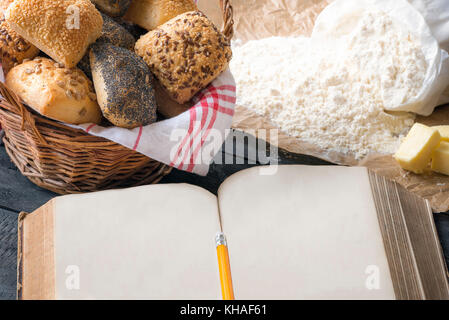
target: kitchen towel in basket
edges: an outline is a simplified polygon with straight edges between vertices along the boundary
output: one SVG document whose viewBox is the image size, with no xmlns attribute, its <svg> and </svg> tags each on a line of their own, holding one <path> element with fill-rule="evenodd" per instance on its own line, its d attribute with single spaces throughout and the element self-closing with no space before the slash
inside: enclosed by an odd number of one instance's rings
<svg viewBox="0 0 449 320">
<path fill-rule="evenodd" d="M 85 124 L 77 126 L 69 125 L 76 128 L 80 128 L 90 134 L 103 137 L 127 147 L 158 161 L 169 165 L 178 169 L 206 176 L 212 159 L 221 147 L 231 126 L 236 99 L 236 89 L 234 79 L 231 73 L 228 69 L 217 78 L 207 87 L 194 97 L 194 102 L 191 108 L 178 116 L 149 125 L 132 129 L 128 129 L 116 127 L 104 127 L 93 124 Z"/>
</svg>

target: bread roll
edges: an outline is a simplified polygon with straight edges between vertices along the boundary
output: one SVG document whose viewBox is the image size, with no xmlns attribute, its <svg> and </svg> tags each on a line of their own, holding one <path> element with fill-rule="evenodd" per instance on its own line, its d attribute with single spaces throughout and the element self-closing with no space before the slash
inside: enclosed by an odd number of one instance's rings
<svg viewBox="0 0 449 320">
<path fill-rule="evenodd" d="M 156 104 L 153 83 L 153 76 L 148 67 L 142 59 L 133 52 L 123 48 L 114 46 L 108 43 L 96 43 L 91 46 L 90 55 L 91 67 L 94 84 L 97 94 L 99 104 L 104 116 L 112 123 L 117 126 L 125 128 L 133 128 L 143 125 L 147 125 L 156 121 Z"/>
<path fill-rule="evenodd" d="M 158 112 L 166 118 L 171 118 L 177 116 L 182 113 L 188 110 L 192 107 L 192 103 L 188 102 L 184 104 L 180 104 L 171 98 L 167 92 L 162 86 L 156 78 L 155 81 L 155 94 Z"/>
<path fill-rule="evenodd" d="M 229 42 L 201 12 L 189 12 L 180 15 L 140 38 L 136 44 L 135 50 L 145 61 L 165 89 L 173 99 L 182 104 L 188 101 L 199 91 L 205 87 L 221 73 L 226 69 L 231 58 L 232 54 Z"/>
<path fill-rule="evenodd" d="M 133 35 L 126 29 L 111 18 L 102 13 L 103 21 L 102 35 L 98 38 L 97 42 L 105 42 L 113 44 L 114 46 L 118 46 L 129 50 L 133 50 L 136 41 Z"/>
<path fill-rule="evenodd" d="M 6 85 L 13 91 L 29 106 L 41 114 L 52 119 L 74 124 L 91 123 L 99 123 L 101 119 L 101 112 L 96 100 L 91 81 L 86 77 L 82 71 L 76 68 L 72 69 L 65 68 L 52 60 L 46 58 L 38 57 L 33 60 L 25 62 L 15 67 L 7 74 L 6 81 Z"/>
<path fill-rule="evenodd" d="M 5 16 L 8 23 L 16 32 L 58 62 L 63 64 L 69 68 L 74 67 L 81 59 L 84 55 L 89 45 L 94 42 L 101 34 L 103 21 L 101 15 L 92 3 L 88 0 L 20 0 L 12 3 L 7 10 Z M 79 17 L 79 26 L 78 21 L 77 17 Z"/>
<path fill-rule="evenodd" d="M 193 0 L 141 0 L 139 1 L 133 1 L 124 18 L 129 20 L 148 30 L 152 30 L 180 14 L 190 11 L 194 11 L 198 10 Z"/>
<path fill-rule="evenodd" d="M 105 14 L 101 13 L 103 21 L 102 35 L 98 38 L 97 42 L 105 42 L 113 44 L 113 45 L 125 48 L 129 50 L 133 50 L 135 43 L 135 38 L 123 27 L 116 22 L 111 18 Z M 90 68 L 89 51 L 86 54 L 78 64 L 78 67 L 90 78 L 92 77 Z"/>
<path fill-rule="evenodd" d="M 92 0 L 92 2 L 96 5 L 98 9 L 112 17 L 115 17 L 124 15 L 128 8 L 131 2 L 131 0 Z M 141 0 L 137 0 L 133 2 L 138 2 Z"/>
<path fill-rule="evenodd" d="M 9 26 L 3 17 L 0 20 L 0 55 L 3 71 L 6 73 L 17 64 L 22 63 L 24 59 L 32 59 L 39 54 L 39 49 L 24 39 L 13 30 Z"/>
</svg>

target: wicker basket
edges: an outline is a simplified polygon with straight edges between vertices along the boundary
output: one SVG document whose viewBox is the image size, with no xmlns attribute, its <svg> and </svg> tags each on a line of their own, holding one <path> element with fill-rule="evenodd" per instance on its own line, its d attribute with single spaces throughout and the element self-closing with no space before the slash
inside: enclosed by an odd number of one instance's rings
<svg viewBox="0 0 449 320">
<path fill-rule="evenodd" d="M 0 103 L 0 123 L 5 134 L 3 139 L 7 153 L 24 176 L 37 185 L 44 188 L 60 194 L 91 192 L 99 190 L 156 183 L 169 173 L 172 168 L 116 143 L 103 138 L 90 135 L 81 130 L 72 128 L 56 121 L 44 117 L 25 107 L 17 96 L 0 81 L 0 92 L 2 96 Z M 224 21 L 223 33 L 230 39 L 233 34 L 233 16 L 232 7 L 229 0 L 220 0 L 220 5 L 223 13 Z"/>
</svg>

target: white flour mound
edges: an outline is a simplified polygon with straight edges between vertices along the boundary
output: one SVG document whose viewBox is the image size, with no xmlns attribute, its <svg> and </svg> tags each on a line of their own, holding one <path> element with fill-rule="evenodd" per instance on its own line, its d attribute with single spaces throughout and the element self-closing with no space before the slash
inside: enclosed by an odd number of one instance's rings
<svg viewBox="0 0 449 320">
<path fill-rule="evenodd" d="M 231 70 L 237 82 L 237 104 L 248 108 L 268 118 L 284 131 L 293 136 L 324 149 L 345 153 L 360 159 L 369 153 L 394 153 L 403 137 L 414 123 L 415 115 L 408 113 L 389 113 L 384 111 L 387 106 L 404 103 L 416 96 L 423 84 L 427 66 L 420 43 L 414 36 L 403 31 L 398 24 L 382 11 L 368 11 L 348 37 L 331 47 L 315 42 L 308 38 L 285 38 L 277 37 L 252 41 L 240 46 L 234 44 Z"/>
</svg>

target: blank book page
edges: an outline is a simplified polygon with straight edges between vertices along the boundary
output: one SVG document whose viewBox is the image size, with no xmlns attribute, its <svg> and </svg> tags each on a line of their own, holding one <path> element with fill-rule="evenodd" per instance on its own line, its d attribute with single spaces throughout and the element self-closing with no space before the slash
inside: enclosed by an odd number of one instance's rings
<svg viewBox="0 0 449 320">
<path fill-rule="evenodd" d="M 228 241 L 235 295 L 237 299 L 395 299 L 394 291 L 370 187 L 368 175 L 366 168 L 292 166 L 279 166 L 276 175 L 261 175 L 258 167 L 237 173 L 224 182 L 219 191 L 219 202 L 222 226 Z"/>
<path fill-rule="evenodd" d="M 204 189 L 186 184 L 173 184 L 169 185 L 153 185 L 134 188 L 60 197 L 55 200 L 55 249 L 56 299 L 220 299 L 220 288 L 214 237 L 219 228 L 219 222 L 216 197 Z M 74 278 L 79 275 L 79 288 Z"/>
</svg>

